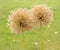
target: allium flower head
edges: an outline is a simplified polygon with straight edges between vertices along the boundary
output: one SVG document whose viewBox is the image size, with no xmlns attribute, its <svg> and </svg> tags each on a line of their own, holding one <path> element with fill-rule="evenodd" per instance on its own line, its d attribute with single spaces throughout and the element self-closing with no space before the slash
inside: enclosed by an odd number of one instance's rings
<svg viewBox="0 0 60 50">
<path fill-rule="evenodd" d="M 23 32 L 29 30 L 33 27 L 34 23 L 33 25 L 34 21 L 33 23 L 33 18 L 31 18 L 32 16 L 30 13 L 27 9 L 17 9 L 13 11 L 12 11 L 11 15 L 9 15 L 8 19 L 9 27 L 12 32 L 17 33 Z"/>
<path fill-rule="evenodd" d="M 49 7 L 45 4 L 42 4 L 38 5 L 33 6 L 32 10 L 31 8 L 31 13 L 32 13 L 34 17 L 35 15 L 35 19 L 38 20 L 36 21 L 40 23 L 40 25 L 49 25 L 47 24 L 51 23 L 52 19 L 52 16 L 53 14 L 50 8 L 51 7 Z"/>
</svg>

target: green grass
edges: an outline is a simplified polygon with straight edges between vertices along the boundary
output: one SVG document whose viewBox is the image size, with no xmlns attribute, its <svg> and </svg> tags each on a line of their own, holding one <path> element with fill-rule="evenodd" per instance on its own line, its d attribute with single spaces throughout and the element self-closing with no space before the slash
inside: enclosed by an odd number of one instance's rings
<svg viewBox="0 0 60 50">
<path fill-rule="evenodd" d="M 40 35 L 40 30 L 39 26 L 32 29 L 31 31 L 25 32 L 24 37 L 24 42 L 23 39 L 23 34 L 18 34 L 10 33 L 12 32 L 8 30 L 10 29 L 7 27 L 7 21 L 8 15 L 9 15 L 11 10 L 18 8 L 22 8 L 20 7 L 24 8 L 24 7 L 28 8 L 28 9 L 32 7 L 32 5 L 37 4 L 47 4 L 51 7 L 52 7 L 54 15 L 53 18 L 54 19 L 51 25 L 50 24 L 50 28 L 44 28 L 43 31 L 43 36 L 45 37 L 43 37 L 45 48 L 45 50 L 60 50 L 60 0 L 0 0 L 0 50 L 41 50 L 40 47 L 40 41 L 41 43 L 40 38 L 41 40 Z M 37 44 L 39 45 L 35 45 L 35 42 L 39 43 Z M 58 32 L 58 34 L 55 34 L 55 32 Z M 16 41 L 14 41 L 15 38 Z M 48 41 L 49 40 L 51 41 Z"/>
</svg>

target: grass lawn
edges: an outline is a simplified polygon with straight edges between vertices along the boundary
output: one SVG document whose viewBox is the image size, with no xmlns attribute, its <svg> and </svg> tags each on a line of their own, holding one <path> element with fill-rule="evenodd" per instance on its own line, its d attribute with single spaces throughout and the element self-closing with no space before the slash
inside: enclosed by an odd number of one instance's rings
<svg viewBox="0 0 60 50">
<path fill-rule="evenodd" d="M 11 33 L 11 32 L 7 26 L 7 21 L 8 15 L 9 15 L 11 10 L 18 8 L 22 8 L 20 7 L 24 8 L 24 7 L 28 8 L 28 9 L 32 7 L 32 5 L 39 4 L 47 4 L 51 7 L 52 7 L 54 15 L 53 17 L 53 21 L 51 25 L 50 24 L 50 28 L 48 28 L 44 27 L 43 29 L 43 33 L 44 47 L 45 45 L 44 49 L 47 50 L 60 50 L 60 0 L 0 0 L 0 50 L 43 50 L 39 47 L 41 47 L 40 43 L 41 45 L 40 41 L 41 42 L 40 34 L 41 34 L 40 30 L 41 31 L 39 27 L 40 26 L 37 26 L 30 31 L 24 33 L 24 37 L 23 38 L 23 34 L 17 34 Z"/>
</svg>

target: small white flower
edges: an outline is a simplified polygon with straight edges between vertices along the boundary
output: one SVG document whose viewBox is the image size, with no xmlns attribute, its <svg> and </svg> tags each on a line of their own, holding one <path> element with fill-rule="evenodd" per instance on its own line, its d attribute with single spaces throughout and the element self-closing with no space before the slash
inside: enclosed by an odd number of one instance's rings
<svg viewBox="0 0 60 50">
<path fill-rule="evenodd" d="M 48 27 L 49 28 L 50 28 L 49 24 Z"/>
<path fill-rule="evenodd" d="M 13 39 L 13 43 L 14 42 L 17 40 Z"/>
<path fill-rule="evenodd" d="M 48 40 L 49 43 L 51 40 Z"/>
<path fill-rule="evenodd" d="M 36 43 L 35 41 L 35 45 L 38 45 L 37 41 Z"/>
<path fill-rule="evenodd" d="M 56 35 L 58 32 L 55 32 Z"/>
</svg>

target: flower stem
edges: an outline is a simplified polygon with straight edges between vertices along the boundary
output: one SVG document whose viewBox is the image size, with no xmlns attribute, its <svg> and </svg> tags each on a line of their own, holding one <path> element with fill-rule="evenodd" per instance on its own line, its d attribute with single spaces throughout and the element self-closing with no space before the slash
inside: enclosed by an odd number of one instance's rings
<svg viewBox="0 0 60 50">
<path fill-rule="evenodd" d="M 27 45 L 25 41 L 25 34 L 23 34 L 23 48 L 26 49 L 27 49 Z"/>
<path fill-rule="evenodd" d="M 45 49 L 44 45 L 44 41 L 43 34 L 43 27 L 42 25 L 40 31 L 41 29 L 40 33 L 41 31 L 40 36 L 40 40 L 41 42 L 40 47 L 41 45 L 41 50 L 45 50 L 44 47 Z"/>
</svg>

